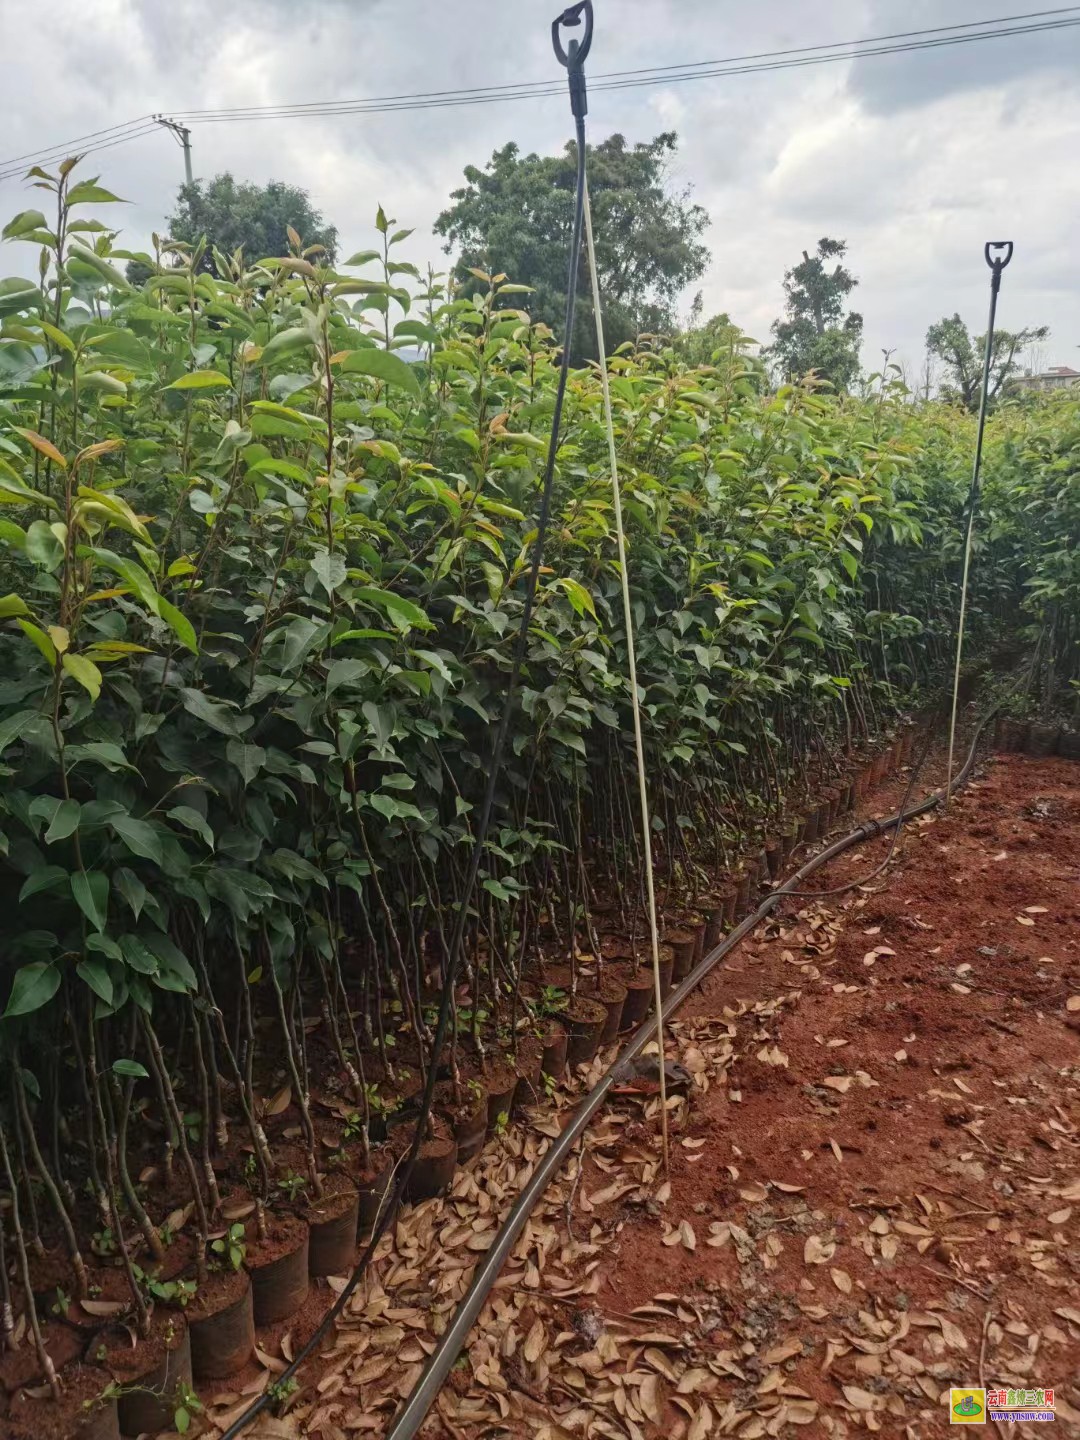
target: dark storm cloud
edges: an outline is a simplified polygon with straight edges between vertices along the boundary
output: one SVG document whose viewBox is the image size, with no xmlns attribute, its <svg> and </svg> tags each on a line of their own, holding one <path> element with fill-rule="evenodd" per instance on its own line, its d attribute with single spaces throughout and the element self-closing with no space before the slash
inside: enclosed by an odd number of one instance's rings
<svg viewBox="0 0 1080 1440">
<path fill-rule="evenodd" d="M 1080 74 L 1080 27 L 958 44 L 944 44 L 938 49 L 858 59 L 851 65 L 846 89 L 871 113 L 890 114 L 913 110 L 952 95 L 974 90 L 994 90 L 1024 81 L 1048 80 Z M 914 0 L 900 7 L 894 0 L 871 0 L 866 7 L 866 34 L 872 36 L 981 21 L 1050 8 L 1046 5 L 1006 0 L 987 5 L 986 0 L 954 0 L 946 7 L 937 0 Z M 947 32 L 936 38 L 947 39 Z"/>
</svg>

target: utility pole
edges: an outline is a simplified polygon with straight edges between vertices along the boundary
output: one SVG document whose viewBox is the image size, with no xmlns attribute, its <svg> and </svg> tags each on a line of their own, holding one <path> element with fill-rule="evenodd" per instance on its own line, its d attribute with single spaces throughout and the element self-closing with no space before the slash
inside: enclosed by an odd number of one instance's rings
<svg viewBox="0 0 1080 1440">
<path fill-rule="evenodd" d="M 186 184 L 189 186 L 193 184 L 193 173 L 192 169 L 190 131 L 188 127 L 184 126 L 173 120 L 160 115 L 154 115 L 154 120 L 160 125 L 169 130 L 183 147 L 184 155 Z"/>
</svg>

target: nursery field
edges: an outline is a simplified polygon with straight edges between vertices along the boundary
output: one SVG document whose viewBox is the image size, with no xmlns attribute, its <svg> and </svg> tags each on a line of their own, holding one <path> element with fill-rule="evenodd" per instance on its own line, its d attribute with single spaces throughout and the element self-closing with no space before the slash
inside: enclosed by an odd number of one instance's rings
<svg viewBox="0 0 1080 1440">
<path fill-rule="evenodd" d="M 552 1108 L 650 1007 L 653 987 L 620 588 L 600 379 L 594 367 L 570 372 L 546 550 L 476 890 L 465 894 L 479 811 L 514 666 L 559 359 L 555 336 L 528 318 L 525 287 L 478 272 L 463 292 L 394 258 L 405 232 L 379 210 L 380 247 L 332 268 L 297 235 L 287 256 L 254 257 L 172 247 L 133 257 L 108 226 L 115 198 L 97 179 L 37 171 L 38 202 L 4 229 L 7 263 L 27 276 L 0 280 L 0 1287 L 0 1432 L 14 1439 L 221 1430 L 314 1331 L 396 1187 L 397 1166 L 418 1139 L 407 1202 L 466 1191 L 480 1172 L 506 1187 L 552 1131 Z M 667 986 L 756 903 L 761 890 L 898 768 L 913 779 L 948 705 L 974 418 L 940 403 L 917 404 L 887 372 L 858 396 L 834 396 L 812 382 L 771 391 L 751 342 L 733 331 L 703 367 L 657 338 L 622 347 L 610 360 Z M 964 695 L 970 721 L 1000 704 L 999 743 L 1076 758 L 1080 721 L 1080 402 L 1066 395 L 1007 399 L 989 419 L 971 591 Z M 461 924 L 465 944 L 430 1116 L 421 1113 L 451 937 Z M 304 1371 L 272 1397 L 285 1419 L 310 1398 Z"/>
</svg>

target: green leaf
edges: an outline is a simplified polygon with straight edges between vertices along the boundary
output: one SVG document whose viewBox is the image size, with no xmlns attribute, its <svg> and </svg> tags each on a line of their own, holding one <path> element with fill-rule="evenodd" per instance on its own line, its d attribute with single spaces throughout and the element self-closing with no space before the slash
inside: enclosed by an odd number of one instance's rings
<svg viewBox="0 0 1080 1440">
<path fill-rule="evenodd" d="M 163 857 L 161 839 L 154 827 L 144 820 L 128 815 L 119 814 L 109 819 L 107 824 L 132 853 L 160 864 Z"/>
<path fill-rule="evenodd" d="M 577 613 L 583 615 L 587 612 L 596 620 L 596 611 L 592 597 L 586 588 L 577 581 L 570 578 L 561 578 L 555 583 L 564 590 L 570 600 L 572 606 Z"/>
<path fill-rule="evenodd" d="M 172 808 L 167 813 L 168 817 L 197 834 L 203 839 L 209 849 L 214 850 L 214 837 L 213 832 L 203 816 L 191 807 L 181 805 Z"/>
<path fill-rule="evenodd" d="M 341 372 L 352 374 L 366 374 L 389 384 L 398 385 L 418 397 L 422 391 L 415 373 L 400 357 L 387 350 L 366 349 L 351 351 L 339 367 Z"/>
<path fill-rule="evenodd" d="M 383 610 L 403 633 L 414 627 L 429 630 L 436 628 L 433 623 L 422 609 L 414 603 L 394 593 L 371 586 L 360 586 L 355 593 L 355 598 Z"/>
<path fill-rule="evenodd" d="M 130 1059 L 121 1058 L 114 1061 L 111 1068 L 113 1073 L 122 1077 L 148 1079 L 150 1074 L 141 1063 Z"/>
<path fill-rule="evenodd" d="M 61 983 L 61 973 L 59 967 L 51 962 L 38 961 L 21 967 L 15 974 L 11 992 L 4 1014 L 4 1019 L 32 1013 L 48 1003 L 56 993 Z"/>
<path fill-rule="evenodd" d="M 48 223 L 43 213 L 37 210 L 29 209 L 15 215 L 2 230 L 2 238 L 6 240 L 17 239 L 33 231 L 48 228 Z"/>
<path fill-rule="evenodd" d="M 201 721 L 219 733 L 227 735 L 238 736 L 251 727 L 254 722 L 253 716 L 237 713 L 239 707 L 221 702 L 212 701 L 200 691 L 190 688 L 184 688 L 180 692 L 183 700 L 184 708 L 197 719 Z"/>
<path fill-rule="evenodd" d="M 286 354 L 301 349 L 314 347 L 314 338 L 306 327 L 293 327 L 280 331 L 272 336 L 262 350 L 259 363 L 266 365 Z"/>
<path fill-rule="evenodd" d="M 193 654 L 198 654 L 196 634 L 192 625 L 177 607 L 162 597 L 158 597 L 155 607 L 157 613 L 171 629 L 180 643 Z"/>
<path fill-rule="evenodd" d="M 114 872 L 113 879 L 114 886 L 131 910 L 137 921 L 147 900 L 146 887 L 134 872 L 126 867 L 120 867 Z"/>
<path fill-rule="evenodd" d="M 0 619 L 6 619 L 18 616 L 24 616 L 31 613 L 28 607 L 21 597 L 13 593 L 0 597 Z"/>
<path fill-rule="evenodd" d="M 67 195 L 68 205 L 74 205 L 84 203 L 102 204 L 107 203 L 128 203 L 95 182 L 87 180 L 72 186 Z"/>
<path fill-rule="evenodd" d="M 328 594 L 332 595 L 346 579 L 347 575 L 346 561 L 340 553 L 331 554 L 324 549 L 317 552 L 310 562 L 310 567 Z"/>
<path fill-rule="evenodd" d="M 218 389 L 231 387 L 232 382 L 227 375 L 215 370 L 200 370 L 187 373 L 169 385 L 166 389 L 185 391 Z"/>
<path fill-rule="evenodd" d="M 49 865 L 47 866 L 38 866 L 26 880 L 20 890 L 18 898 L 20 903 L 38 893 L 57 888 L 62 884 L 66 889 L 69 879 L 68 872 L 59 866 Z"/>
<path fill-rule="evenodd" d="M 226 746 L 226 757 L 240 772 L 246 785 L 251 783 L 256 777 L 266 761 L 266 751 L 262 746 L 249 745 L 232 738 Z"/>
<path fill-rule="evenodd" d="M 66 799 L 60 803 L 44 836 L 45 844 L 51 844 L 67 838 L 78 829 L 82 806 L 78 800 Z"/>
<path fill-rule="evenodd" d="M 39 519 L 31 523 L 27 530 L 25 546 L 25 553 L 32 563 L 51 572 L 62 560 L 64 553 L 64 542 L 54 531 L 49 523 Z"/>
<path fill-rule="evenodd" d="M 34 623 L 20 617 L 17 622 L 19 626 L 40 652 L 51 667 L 55 667 L 57 659 L 57 653 L 51 638 Z"/>
<path fill-rule="evenodd" d="M 100 694 L 102 679 L 101 672 L 95 664 L 83 656 L 67 652 L 62 657 L 61 662 L 64 670 L 89 692 L 92 701 L 96 702 Z"/>
<path fill-rule="evenodd" d="M 113 1005 L 114 990 L 112 980 L 104 963 L 96 959 L 88 959 L 80 962 L 77 967 L 77 974 L 108 1007 Z"/>
<path fill-rule="evenodd" d="M 100 871 L 79 871 L 71 874 L 71 888 L 74 898 L 80 909 L 97 931 L 104 932 L 106 928 L 109 885 L 108 876 Z"/>
</svg>

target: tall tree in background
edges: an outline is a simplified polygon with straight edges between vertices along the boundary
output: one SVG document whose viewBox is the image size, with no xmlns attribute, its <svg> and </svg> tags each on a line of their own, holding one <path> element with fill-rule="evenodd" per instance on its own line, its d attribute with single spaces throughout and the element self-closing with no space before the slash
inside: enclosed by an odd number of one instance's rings
<svg viewBox="0 0 1080 1440">
<path fill-rule="evenodd" d="M 860 372 L 859 354 L 864 318 L 854 310 L 844 314 L 846 300 L 859 282 L 841 263 L 827 269 L 827 262 L 840 260 L 847 252 L 846 242 L 825 237 L 819 241 L 813 257 L 804 250 L 801 263 L 785 273 L 786 315 L 771 326 L 775 341 L 770 355 L 786 378 L 799 378 L 813 369 L 840 391 L 848 389 Z"/>
<path fill-rule="evenodd" d="M 326 224 L 305 190 L 273 180 L 264 186 L 238 181 L 227 171 L 208 181 L 200 180 L 180 188 L 176 210 L 167 221 L 169 238 L 195 245 L 204 234 L 209 242 L 202 264 L 207 271 L 213 267 L 212 246 L 228 255 L 241 246 L 249 263 L 271 256 L 287 255 L 289 248 L 287 229 L 290 225 L 300 236 L 305 246 L 321 244 L 326 252 L 325 259 L 332 264 L 336 256 L 337 230 Z"/>
<path fill-rule="evenodd" d="M 708 222 L 706 211 L 690 202 L 688 189 L 672 190 L 666 168 L 677 147 L 677 135 L 666 131 L 650 141 L 629 146 L 619 133 L 588 149 L 589 190 L 593 214 L 606 345 L 611 349 L 642 332 L 674 329 L 674 304 L 682 288 L 705 271 L 709 253 L 699 239 Z M 436 219 L 435 228 L 458 253 L 457 274 L 467 282 L 470 267 L 508 275 L 512 281 L 535 287 L 531 296 L 513 296 L 532 316 L 559 331 L 564 319 L 567 253 L 571 234 L 577 153 L 573 142 L 559 156 L 522 155 L 514 142 L 496 150 L 484 170 L 470 165 L 464 172 L 467 184 L 451 194 L 452 204 Z M 596 355 L 590 305 L 580 305 L 572 352 L 579 359 Z M 588 295 L 586 269 L 582 261 L 580 293 Z"/>
<path fill-rule="evenodd" d="M 942 398 L 954 400 L 973 412 L 978 409 L 986 334 L 972 337 L 958 313 L 929 327 L 926 338 L 927 351 L 945 366 L 946 376 L 940 387 Z M 988 403 L 993 403 L 1010 377 L 1021 368 L 1020 354 L 1025 348 L 1048 338 L 1049 326 L 1039 326 L 1012 332 L 995 328 L 992 346 Z"/>
</svg>

